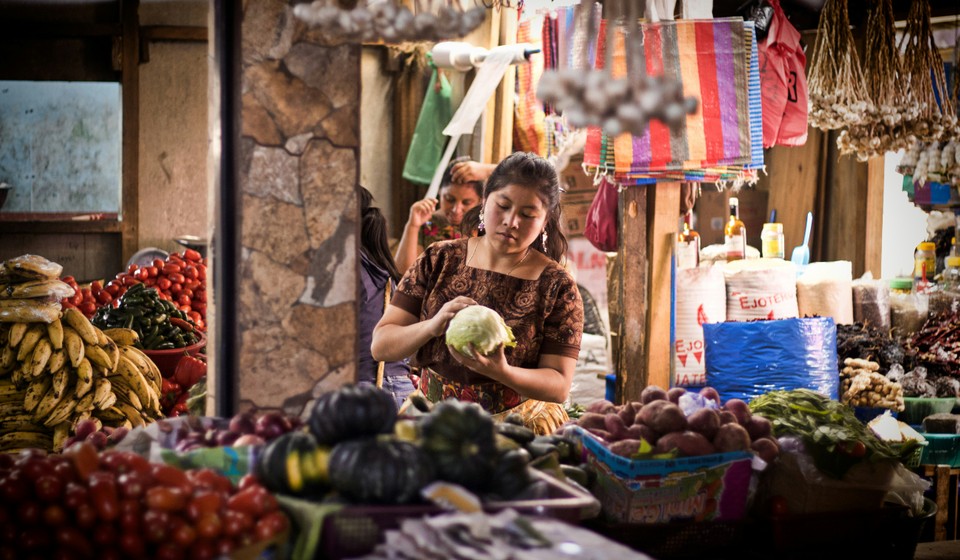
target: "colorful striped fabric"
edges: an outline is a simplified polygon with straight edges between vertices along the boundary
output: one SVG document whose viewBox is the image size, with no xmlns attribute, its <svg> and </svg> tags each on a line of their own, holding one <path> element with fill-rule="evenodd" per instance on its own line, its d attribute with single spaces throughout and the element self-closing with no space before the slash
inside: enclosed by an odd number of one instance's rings
<svg viewBox="0 0 960 560">
<path fill-rule="evenodd" d="M 514 119 L 513 138 L 514 150 L 537 153 L 542 156 L 547 155 L 547 146 L 545 134 L 545 117 L 543 106 L 535 97 L 535 86 L 543 72 L 543 66 L 532 60 L 530 64 L 516 64 L 516 101 L 514 109 Z M 525 20 L 518 24 L 517 43 L 527 43 L 544 50 L 541 41 L 542 24 L 538 21 Z"/>
<path fill-rule="evenodd" d="M 659 121 L 652 121 L 642 136 L 624 134 L 610 140 L 597 128 L 588 129 L 584 163 L 596 171 L 613 175 L 621 184 L 642 184 L 660 180 L 679 181 L 752 181 L 763 164 L 758 57 L 752 22 L 746 25 L 740 17 L 709 20 L 681 20 L 642 24 L 643 40 L 642 63 L 650 75 L 662 75 L 681 81 L 685 96 L 696 96 L 700 102 L 699 110 L 686 118 L 686 126 L 673 131 Z M 623 27 L 617 27 L 611 71 L 614 77 L 626 75 L 626 58 Z M 605 46 L 605 40 L 600 38 L 600 50 Z M 604 58 L 598 53 L 598 63 Z"/>
</svg>

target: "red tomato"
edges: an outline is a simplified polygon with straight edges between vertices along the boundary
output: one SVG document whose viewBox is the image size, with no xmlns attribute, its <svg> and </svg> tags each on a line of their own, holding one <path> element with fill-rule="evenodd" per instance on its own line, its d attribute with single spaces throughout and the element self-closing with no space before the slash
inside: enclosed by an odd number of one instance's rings
<svg viewBox="0 0 960 560">
<path fill-rule="evenodd" d="M 171 285 L 171 281 L 166 278 L 160 277 L 157 281 L 157 287 L 159 287 L 161 291 L 168 291 Z"/>
<path fill-rule="evenodd" d="M 173 274 L 177 274 L 181 273 L 181 267 L 176 264 L 166 264 L 162 269 L 162 271 L 165 276 L 169 276 Z"/>
<path fill-rule="evenodd" d="M 97 307 L 96 304 L 89 302 L 84 302 L 78 307 L 82 313 L 86 316 L 92 316 L 92 314 L 96 312 Z"/>
<path fill-rule="evenodd" d="M 123 285 L 129 287 L 140 283 L 140 281 L 134 277 L 132 276 L 126 276 L 123 280 Z"/>
<path fill-rule="evenodd" d="M 188 471 L 188 476 L 196 488 L 201 488 L 211 490 L 224 495 L 228 495 L 233 491 L 233 486 L 229 479 L 211 468 L 201 468 Z M 197 495 L 201 494 L 198 491 Z"/>
<path fill-rule="evenodd" d="M 275 498 L 262 486 L 256 485 L 240 491 L 229 498 L 227 505 L 228 509 L 241 512 L 253 518 L 257 518 L 264 514 L 276 509 L 277 505 Z"/>
<path fill-rule="evenodd" d="M 154 259 L 152 263 L 152 266 L 158 269 L 162 269 L 165 264 L 163 260 L 159 259 Z"/>
<path fill-rule="evenodd" d="M 142 515 L 144 532 L 144 537 L 148 542 L 157 543 L 165 541 L 170 533 L 170 528 L 172 524 L 172 518 L 168 512 L 149 509 Z"/>
<path fill-rule="evenodd" d="M 80 528 L 89 529 L 98 524 L 97 515 L 96 511 L 90 503 L 81 503 L 76 509 L 74 513 L 75 524 Z"/>
<path fill-rule="evenodd" d="M 166 275 L 173 283 L 179 284 L 183 284 L 186 280 L 184 276 L 179 271 L 172 273 Z"/>
<path fill-rule="evenodd" d="M 144 279 L 144 284 L 149 287 L 152 287 L 156 285 L 157 279 L 152 277 L 145 280 Z"/>
<path fill-rule="evenodd" d="M 85 534 L 78 529 L 73 527 L 62 527 L 55 532 L 56 541 L 63 547 L 77 552 L 82 557 L 91 557 L 93 553 L 93 548 Z"/>
<path fill-rule="evenodd" d="M 201 254 L 199 252 L 192 249 L 186 249 L 183 254 L 185 259 L 189 261 L 196 262 L 200 262 L 202 258 Z"/>
<path fill-rule="evenodd" d="M 268 540 L 285 531 L 289 527 L 289 522 L 285 514 L 281 511 L 274 511 L 265 515 L 257 521 L 255 529 L 255 535 L 258 541 Z"/>
<path fill-rule="evenodd" d="M 69 457 L 73 463 L 75 469 L 80 480 L 87 480 L 93 472 L 97 470 L 99 466 L 99 458 L 97 449 L 92 443 L 86 442 L 82 442 L 73 445 L 63 452 L 63 455 Z"/>
<path fill-rule="evenodd" d="M 201 378 L 207 374 L 207 364 L 194 356 L 184 355 L 177 363 L 174 376 L 175 381 L 182 387 L 187 388 L 191 387 Z"/>
<path fill-rule="evenodd" d="M 131 263 L 128 267 L 127 269 L 127 273 L 131 274 L 140 268 L 139 267 L 139 266 L 135 264 Z"/>
<path fill-rule="evenodd" d="M 34 525 L 38 524 L 41 518 L 42 508 L 40 504 L 33 500 L 25 502 L 22 502 L 17 509 L 17 519 L 24 525 Z"/>
<path fill-rule="evenodd" d="M 67 523 L 67 511 L 62 505 L 56 504 L 52 504 L 45 507 L 41 515 L 45 524 L 52 527 L 58 527 Z"/>
<path fill-rule="evenodd" d="M 156 486 L 146 490 L 146 504 L 151 509 L 170 512 L 182 510 L 187 504 L 188 496 L 184 489 L 180 487 L 170 486 L 172 487 Z"/>
<path fill-rule="evenodd" d="M 143 539 L 138 533 L 132 532 L 124 532 L 120 537 L 119 543 L 121 550 L 127 554 L 132 558 L 143 558 L 145 554 L 145 544 Z"/>
<path fill-rule="evenodd" d="M 218 514 L 224 503 L 223 499 L 219 493 L 211 489 L 205 489 L 197 492 L 191 500 L 187 508 L 187 514 L 190 519 L 195 521 L 207 514 Z"/>
<path fill-rule="evenodd" d="M 90 289 L 94 294 L 103 290 L 103 286 L 102 282 L 98 280 L 93 280 L 90 285 Z"/>
<path fill-rule="evenodd" d="M 182 289 L 182 285 L 180 283 L 172 282 L 169 289 L 170 294 L 174 296 L 178 295 Z"/>
<path fill-rule="evenodd" d="M 112 472 L 98 471 L 90 474 L 89 487 L 89 495 L 92 503 L 100 519 L 107 521 L 113 521 L 119 516 L 119 506 L 115 476 Z"/>
<path fill-rule="evenodd" d="M 222 529 L 222 522 L 218 514 L 208 513 L 200 516 L 197 520 L 195 526 L 198 537 L 202 539 L 215 539 L 220 536 Z"/>
<path fill-rule="evenodd" d="M 52 474 L 40 476 L 35 482 L 34 487 L 37 498 L 45 502 L 51 503 L 59 501 L 63 493 L 64 485 L 63 480 L 57 477 Z"/>
<path fill-rule="evenodd" d="M 120 288 L 117 284 L 111 282 L 106 285 L 107 286 L 103 289 L 107 291 L 112 294 L 110 295 L 116 296 L 118 295 Z"/>
<path fill-rule="evenodd" d="M 112 302 L 113 298 L 111 294 L 106 291 L 99 291 L 96 297 L 98 301 L 102 304 L 108 304 Z"/>
<path fill-rule="evenodd" d="M 161 486 L 178 487 L 186 491 L 191 489 L 191 485 L 189 479 L 184 471 L 170 465 L 153 463 L 151 466 L 151 473 L 156 483 Z"/>
<path fill-rule="evenodd" d="M 186 306 L 190 305 L 191 301 L 190 297 L 184 294 L 182 289 L 175 302 L 182 306 Z"/>
<path fill-rule="evenodd" d="M 252 486 L 259 486 L 260 484 L 256 477 L 253 475 L 248 473 L 239 479 L 238 487 L 240 490 L 244 490 Z"/>
<path fill-rule="evenodd" d="M 254 527 L 253 519 L 248 515 L 242 512 L 228 509 L 224 514 L 223 521 L 223 531 L 225 535 L 233 537 L 239 536 Z"/>
<path fill-rule="evenodd" d="M 67 507 L 73 510 L 77 509 L 82 505 L 88 503 L 88 491 L 85 485 L 74 482 L 68 482 L 65 487 L 63 504 Z"/>
<path fill-rule="evenodd" d="M 117 480 L 122 498 L 129 499 L 139 499 L 146 493 L 149 482 L 147 478 L 143 473 L 135 472 L 126 472 L 120 475 Z"/>
<path fill-rule="evenodd" d="M 184 548 L 188 548 L 197 538 L 197 532 L 190 524 L 183 522 L 179 522 L 175 527 L 171 535 L 172 540 L 178 545 Z"/>
<path fill-rule="evenodd" d="M 193 290 L 188 287 L 185 286 L 182 290 L 180 296 L 181 298 L 185 297 L 189 299 L 188 300 L 186 304 L 189 304 L 191 299 L 193 298 L 194 294 Z"/>
<path fill-rule="evenodd" d="M 139 499 L 126 499 L 121 502 L 119 522 L 120 526 L 124 532 L 139 532 L 141 524 L 141 516 L 142 518 L 140 503 Z"/>
<path fill-rule="evenodd" d="M 199 274 L 195 266 L 187 265 L 182 272 L 187 279 L 198 279 Z"/>
</svg>

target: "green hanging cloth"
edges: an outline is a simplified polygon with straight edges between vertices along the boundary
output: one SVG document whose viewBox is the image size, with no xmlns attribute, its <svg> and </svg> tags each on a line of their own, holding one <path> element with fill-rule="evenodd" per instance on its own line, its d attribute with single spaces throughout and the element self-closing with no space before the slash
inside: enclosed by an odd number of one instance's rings
<svg viewBox="0 0 960 560">
<path fill-rule="evenodd" d="M 442 158 L 444 148 L 448 139 L 442 132 L 452 118 L 453 112 L 451 97 L 451 87 L 445 76 L 434 67 L 405 162 L 402 177 L 409 181 L 425 185 L 430 184 L 435 171 Z"/>
</svg>

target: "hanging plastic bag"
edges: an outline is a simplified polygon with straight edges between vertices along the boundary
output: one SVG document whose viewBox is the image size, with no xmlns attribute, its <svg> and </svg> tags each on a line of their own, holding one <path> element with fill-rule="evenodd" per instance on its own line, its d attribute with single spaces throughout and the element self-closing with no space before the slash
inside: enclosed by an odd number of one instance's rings
<svg viewBox="0 0 960 560">
<path fill-rule="evenodd" d="M 430 184 L 435 171 L 441 160 L 447 138 L 442 132 L 452 118 L 453 110 L 451 98 L 452 90 L 451 86 L 443 73 L 434 68 L 407 155 L 402 173 L 403 178 L 409 181 L 422 184 Z"/>
<path fill-rule="evenodd" d="M 807 135 L 807 88 L 805 72 L 806 58 L 800 43 L 801 35 L 789 22 L 778 0 L 763 0 L 772 7 L 774 11 L 767 36 L 759 45 L 763 123 L 763 147 L 767 148 L 776 145 L 799 146 L 805 143 Z"/>
<path fill-rule="evenodd" d="M 617 251 L 618 247 L 618 186 L 603 177 L 593 201 L 587 212 L 584 230 L 584 236 L 599 250 L 608 252 Z"/>
</svg>

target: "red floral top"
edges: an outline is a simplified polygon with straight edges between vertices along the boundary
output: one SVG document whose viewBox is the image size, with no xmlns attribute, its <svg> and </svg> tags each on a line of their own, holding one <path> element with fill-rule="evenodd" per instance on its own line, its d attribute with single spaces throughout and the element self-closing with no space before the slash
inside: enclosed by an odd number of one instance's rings
<svg viewBox="0 0 960 560">
<path fill-rule="evenodd" d="M 575 282 L 566 270 L 552 261 L 535 281 L 466 266 L 468 237 L 434 244 L 428 247 L 402 279 L 390 303 L 424 320 L 434 316 L 445 303 L 459 296 L 466 296 L 499 312 L 513 332 L 518 345 L 506 349 L 506 359 L 511 365 L 527 368 L 537 368 L 542 353 L 578 358 L 583 328 L 583 304 Z M 461 384 L 491 383 L 490 379 L 461 365 L 450 354 L 442 335 L 433 339 L 419 349 L 413 359 L 414 365 L 430 369 L 454 382 Z"/>
<path fill-rule="evenodd" d="M 462 235 L 458 226 L 451 225 L 445 215 L 441 212 L 435 212 L 429 221 L 423 224 L 418 233 L 418 246 L 425 248 L 438 241 L 456 239 L 460 239 Z"/>
</svg>

